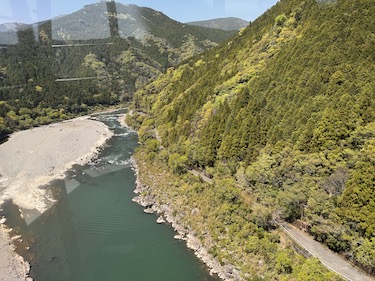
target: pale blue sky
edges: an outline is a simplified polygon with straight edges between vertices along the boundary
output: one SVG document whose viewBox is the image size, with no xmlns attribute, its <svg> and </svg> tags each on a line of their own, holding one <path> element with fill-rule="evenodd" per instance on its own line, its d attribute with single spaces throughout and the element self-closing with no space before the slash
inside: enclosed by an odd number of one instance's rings
<svg viewBox="0 0 375 281">
<path fill-rule="evenodd" d="M 243 19 L 252 21 L 277 2 L 277 0 L 119 0 L 118 2 L 125 4 L 135 4 L 139 6 L 149 7 L 162 12 L 171 18 L 183 22 L 211 19 L 221 17 L 238 17 Z M 100 2 L 97 0 L 0 0 L 0 23 L 11 22 L 19 22 L 30 23 L 51 18 L 63 14 L 68 14 L 80 9 L 85 5 Z"/>
</svg>

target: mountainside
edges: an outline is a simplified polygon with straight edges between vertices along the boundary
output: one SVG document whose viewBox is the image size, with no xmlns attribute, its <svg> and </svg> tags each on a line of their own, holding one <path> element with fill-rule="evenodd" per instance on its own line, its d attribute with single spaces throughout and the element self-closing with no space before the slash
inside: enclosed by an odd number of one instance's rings
<svg viewBox="0 0 375 281">
<path fill-rule="evenodd" d="M 211 28 L 215 28 L 225 30 L 239 30 L 245 27 L 249 24 L 249 22 L 239 18 L 232 17 L 228 17 L 226 18 L 220 18 L 209 20 L 200 21 L 188 22 L 187 24 L 191 25 L 204 27 Z"/>
<path fill-rule="evenodd" d="M 208 27 L 192 26 L 181 23 L 169 18 L 161 12 L 145 7 L 141 7 L 131 4 L 126 5 L 114 2 L 88 4 L 83 8 L 71 14 L 58 17 L 51 20 L 52 41 L 62 41 L 67 43 L 73 41 L 82 40 L 105 39 L 111 37 L 111 20 L 116 19 L 116 29 L 119 37 L 124 38 L 133 37 L 143 42 L 154 40 L 158 42 L 161 46 L 168 45 L 177 48 L 182 46 L 186 41 L 186 36 L 192 36 L 200 48 L 205 48 L 207 44 L 217 43 L 227 39 L 236 33 L 232 30 L 223 31 L 213 27 Z M 38 24 L 29 25 L 17 23 L 0 24 L 0 44 L 13 44 L 17 43 L 17 36 L 15 32 L 20 29 L 24 29 L 29 27 L 34 29 L 34 33 L 38 33 Z"/>
<path fill-rule="evenodd" d="M 198 28 L 183 24 L 169 18 L 162 13 L 149 8 L 136 6 L 132 4 L 124 5 L 120 3 L 115 3 L 112 11 L 108 11 L 108 6 L 104 3 L 88 4 L 82 9 L 74 13 L 53 20 L 52 27 L 52 36 L 54 40 L 78 40 L 101 39 L 110 37 L 110 29 L 109 18 L 116 18 L 118 23 L 118 30 L 119 36 L 123 38 L 134 37 L 139 40 L 147 42 L 149 40 L 157 40 L 161 44 L 165 43 L 175 47 L 180 47 L 185 41 L 185 36 L 193 36 L 195 40 L 204 46 L 203 41 L 207 40 L 217 43 L 226 39 L 235 33 L 231 32 L 224 32 L 221 30 L 216 30 L 198 27 Z"/>
<path fill-rule="evenodd" d="M 162 73 L 169 67 L 174 66 L 196 54 L 215 46 L 236 32 L 190 26 L 177 22 L 154 10 L 133 5 L 124 5 L 112 2 L 101 3 L 89 5 L 74 13 L 47 21 L 0 33 L 0 117 L 0 135 L 16 128 L 27 128 L 33 125 L 49 123 L 53 120 L 63 119 L 74 114 L 87 112 L 88 108 L 97 105 L 107 106 L 117 104 L 122 100 L 130 100 L 135 90 L 145 85 Z"/>
<path fill-rule="evenodd" d="M 16 31 L 21 28 L 23 28 L 27 26 L 26 24 L 18 23 L 3 23 L 5 24 L 0 24 L 0 32 L 15 31 Z"/>
<path fill-rule="evenodd" d="M 166 182 L 156 173 L 149 177 L 157 180 L 161 188 L 149 181 L 158 190 L 154 196 L 165 202 L 172 198 L 181 202 L 174 209 L 189 230 L 194 233 L 220 263 L 238 269 L 246 280 L 336 280 L 310 260 L 304 261 L 293 252 L 281 233 L 276 231 L 273 219 L 281 219 L 301 225 L 316 239 L 372 274 L 375 270 L 375 82 L 375 55 L 373 47 L 375 42 L 375 7 L 371 0 L 349 1 L 282 0 L 230 41 L 173 69 L 137 93 L 134 98 L 134 113 L 128 122 L 139 128 L 140 141 L 144 144 L 136 157 L 147 165 L 147 174 L 157 167 L 165 172 L 172 171 L 179 176 L 171 183 Z M 192 179 L 189 170 L 202 173 L 211 178 L 213 185 Z"/>
</svg>

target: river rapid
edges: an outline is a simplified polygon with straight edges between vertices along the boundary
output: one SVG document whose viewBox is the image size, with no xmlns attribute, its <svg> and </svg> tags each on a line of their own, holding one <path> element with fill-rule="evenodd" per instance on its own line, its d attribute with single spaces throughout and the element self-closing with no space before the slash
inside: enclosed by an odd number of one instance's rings
<svg viewBox="0 0 375 281">
<path fill-rule="evenodd" d="M 121 126 L 118 120 L 124 110 L 97 115 L 95 118 L 109 126 L 114 134 L 95 160 L 84 166 L 76 166 L 66 174 L 66 179 L 54 181 L 46 187 L 54 197 L 55 202 L 44 214 L 25 220 L 16 206 L 11 203 L 6 204 L 0 213 L 7 218 L 7 226 L 13 229 L 11 234 L 21 236 L 14 240 L 17 247 L 17 252 L 30 262 L 31 266 L 30 276 L 37 281 L 121 281 L 219 281 L 217 277 L 210 276 L 206 267 L 186 246 L 184 241 L 174 239 L 175 232 L 169 225 L 156 223 L 156 215 L 145 214 L 142 207 L 133 202 L 136 177 L 130 159 L 137 144 L 137 134 Z"/>
</svg>

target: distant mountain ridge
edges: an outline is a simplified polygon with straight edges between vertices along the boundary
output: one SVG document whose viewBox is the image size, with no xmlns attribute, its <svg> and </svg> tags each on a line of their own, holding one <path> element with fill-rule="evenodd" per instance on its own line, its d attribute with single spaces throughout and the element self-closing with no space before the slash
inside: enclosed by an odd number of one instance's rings
<svg viewBox="0 0 375 281">
<path fill-rule="evenodd" d="M 107 7 L 105 3 L 97 3 L 84 6 L 84 8 L 71 14 L 60 17 L 54 20 L 52 26 L 52 33 L 53 39 L 60 40 L 65 40 L 67 36 L 71 40 L 81 40 L 106 38 L 110 36 L 109 18 L 113 18 L 117 19 L 119 36 L 123 38 L 133 37 L 139 40 L 145 40 L 152 36 L 156 36 L 167 40 L 176 47 L 181 45 L 178 34 L 186 35 L 188 32 L 200 40 L 209 40 L 216 43 L 233 34 L 216 30 L 216 31 L 200 28 L 196 29 L 174 20 L 160 12 L 146 7 L 142 7 L 132 4 L 125 5 L 120 3 L 115 4 L 116 14 L 107 11 Z"/>
<path fill-rule="evenodd" d="M 250 23 L 240 18 L 232 17 L 227 17 L 225 18 L 220 18 L 208 20 L 198 21 L 188 22 L 185 24 L 210 28 L 215 28 L 229 31 L 232 30 L 239 30 L 245 27 Z"/>
<path fill-rule="evenodd" d="M 193 35 L 198 41 L 208 43 L 206 39 L 216 44 L 235 34 L 235 31 L 226 31 L 198 26 L 193 26 L 181 23 L 170 18 L 158 11 L 146 7 L 142 7 L 132 4 L 124 4 L 112 2 L 115 6 L 116 13 L 108 12 L 106 3 L 98 3 L 86 5 L 81 9 L 73 13 L 57 17 L 51 20 L 52 41 L 66 41 L 100 39 L 110 38 L 110 34 L 109 19 L 116 19 L 118 26 L 118 33 L 121 38 L 133 37 L 139 40 L 146 41 L 153 37 L 157 37 L 174 47 L 180 47 L 184 41 L 183 37 L 189 34 Z M 15 33 L 19 27 L 33 27 L 36 32 L 38 23 L 29 25 L 14 23 L 0 25 L 1 38 L 0 44 L 13 44 L 17 42 Z"/>
<path fill-rule="evenodd" d="M 20 29 L 24 28 L 28 26 L 27 24 L 12 22 L 14 23 L 8 23 L 0 24 L 0 32 L 15 31 L 19 30 Z"/>
</svg>

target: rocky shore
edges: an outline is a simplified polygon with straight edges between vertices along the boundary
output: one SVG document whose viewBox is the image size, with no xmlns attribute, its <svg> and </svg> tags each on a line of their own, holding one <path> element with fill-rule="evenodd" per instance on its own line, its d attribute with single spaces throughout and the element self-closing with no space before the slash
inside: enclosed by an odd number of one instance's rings
<svg viewBox="0 0 375 281">
<path fill-rule="evenodd" d="M 150 187 L 145 185 L 140 181 L 138 165 L 135 159 L 133 157 L 132 162 L 137 177 L 136 184 L 136 189 L 133 191 L 138 195 L 131 200 L 139 204 L 145 208 L 145 213 L 154 214 L 158 215 L 157 223 L 162 223 L 166 222 L 171 224 L 174 229 L 177 233 L 174 238 L 187 241 L 186 242 L 187 247 L 194 251 L 195 255 L 205 263 L 210 269 L 210 274 L 215 274 L 225 281 L 238 281 L 243 280 L 240 276 L 239 271 L 229 264 L 225 265 L 221 265 L 208 251 L 207 247 L 202 244 L 192 229 L 184 227 L 179 216 L 180 215 L 173 215 L 174 212 L 169 203 L 164 204 L 160 204 L 154 195 Z"/>
</svg>

